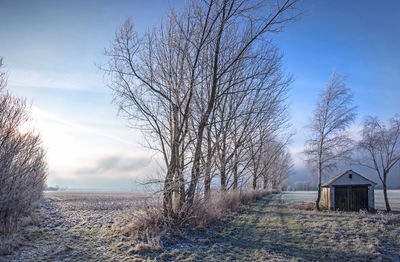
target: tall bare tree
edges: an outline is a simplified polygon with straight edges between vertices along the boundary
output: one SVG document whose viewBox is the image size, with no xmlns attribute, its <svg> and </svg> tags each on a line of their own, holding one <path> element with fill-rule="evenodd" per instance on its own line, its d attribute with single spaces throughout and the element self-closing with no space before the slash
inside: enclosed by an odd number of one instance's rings
<svg viewBox="0 0 400 262">
<path fill-rule="evenodd" d="M 325 89 L 319 95 L 319 99 L 315 109 L 313 118 L 310 126 L 309 126 L 312 136 L 307 145 L 305 151 L 308 163 L 318 172 L 318 190 L 316 204 L 318 210 L 320 209 L 319 204 L 321 196 L 321 184 L 322 178 L 327 171 L 336 166 L 337 161 L 350 157 L 352 141 L 348 135 L 344 131 L 350 124 L 354 122 L 356 116 L 355 112 L 356 108 L 353 104 L 353 97 L 349 89 L 345 84 L 345 78 L 341 76 L 337 73 L 333 73 L 330 78 Z"/>
<path fill-rule="evenodd" d="M 208 2 L 209 6 L 213 6 L 216 17 L 213 38 L 209 52 L 210 56 L 211 67 L 209 72 L 210 86 L 204 109 L 200 114 L 197 129 L 197 142 L 196 140 L 191 175 L 191 179 L 188 190 L 188 202 L 190 206 L 193 201 L 200 174 L 200 160 L 202 152 L 202 144 L 204 129 L 208 124 L 209 118 L 216 104 L 218 99 L 225 95 L 229 95 L 232 85 L 228 85 L 226 89 L 219 83 L 222 81 L 229 81 L 231 71 L 239 66 L 249 66 L 261 57 L 258 46 L 263 47 L 270 42 L 264 40 L 267 33 L 276 32 L 281 30 L 283 24 L 293 19 L 293 14 L 287 14 L 293 8 L 296 1 L 290 0 L 282 2 L 278 1 L 271 6 L 272 2 L 268 2 L 268 9 L 265 9 L 265 2 L 241 1 L 222 1 Z M 236 79 L 237 84 L 247 79 L 250 76 L 246 74 Z M 262 10 L 266 13 L 260 15 L 257 10 Z"/>
<path fill-rule="evenodd" d="M 387 194 L 387 179 L 391 169 L 397 163 L 400 161 L 400 116 L 396 115 L 395 117 L 391 118 L 387 126 L 381 122 L 378 118 L 370 116 L 366 118 L 362 132 L 362 139 L 359 143 L 359 147 L 362 151 L 366 152 L 368 156 L 366 160 L 361 160 L 361 164 L 376 171 L 378 176 L 382 183 L 386 209 L 387 211 L 391 211 L 389 200 Z"/>
<path fill-rule="evenodd" d="M 261 156 L 263 152 L 259 150 L 253 150 L 250 144 L 255 141 L 262 146 L 263 142 L 257 140 L 262 137 L 277 137 L 279 132 L 287 122 L 287 112 L 286 101 L 288 86 L 291 81 L 290 77 L 286 77 L 282 72 L 280 60 L 281 56 L 276 48 L 271 45 L 267 45 L 265 50 L 260 50 L 259 58 L 251 64 L 245 67 L 236 68 L 232 70 L 233 76 L 225 85 L 230 85 L 229 94 L 218 100 L 214 113 L 215 120 L 212 123 L 215 135 L 217 165 L 219 170 L 221 191 L 230 188 L 234 190 L 238 189 L 240 177 L 246 173 L 250 164 L 249 162 L 252 158 Z M 235 80 L 240 78 L 240 83 Z M 250 156 L 251 150 L 254 156 Z M 247 78 L 242 77 L 245 74 Z"/>
<path fill-rule="evenodd" d="M 136 121 L 136 126 L 141 127 L 149 141 L 150 147 L 161 152 L 167 169 L 164 184 L 163 195 L 164 193 L 163 207 L 165 216 L 176 216 L 173 207 L 173 192 L 179 192 L 178 211 L 183 204 L 185 199 L 182 159 L 182 156 L 188 148 L 185 144 L 189 130 L 189 118 L 191 114 L 194 93 L 198 78 L 198 65 L 201 59 L 200 54 L 204 47 L 208 32 L 204 30 L 196 34 L 198 25 L 189 19 L 188 9 L 185 9 L 179 17 L 172 11 L 167 22 L 140 38 L 136 33 L 130 21 L 126 22 L 116 34 L 112 47 L 105 54 L 110 57 L 109 63 L 105 70 L 110 74 L 111 80 L 110 87 L 114 92 L 115 102 L 119 104 L 119 109 L 128 119 Z"/>
</svg>

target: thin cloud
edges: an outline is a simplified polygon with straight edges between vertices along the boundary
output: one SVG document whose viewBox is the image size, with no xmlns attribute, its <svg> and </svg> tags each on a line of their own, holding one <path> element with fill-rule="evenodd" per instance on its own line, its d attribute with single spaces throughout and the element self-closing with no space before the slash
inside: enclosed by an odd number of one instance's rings
<svg viewBox="0 0 400 262">
<path fill-rule="evenodd" d="M 81 168 L 77 169 L 74 173 L 78 175 L 94 175 L 107 173 L 111 172 L 112 173 L 118 174 L 135 173 L 141 169 L 149 165 L 151 161 L 151 159 L 147 157 L 142 156 L 138 156 L 128 157 L 120 155 L 114 155 L 95 160 L 94 164 L 88 167 Z"/>
<path fill-rule="evenodd" d="M 28 70 L 14 69 L 9 72 L 8 86 L 13 86 L 19 87 L 42 88 L 67 89 L 73 90 L 100 91 L 104 91 L 104 85 L 100 74 L 91 74 L 69 73 L 61 73 L 49 71 Z"/>
<path fill-rule="evenodd" d="M 128 140 L 120 138 L 119 137 L 104 133 L 100 129 L 75 123 L 67 120 L 55 114 L 34 106 L 33 105 L 32 110 L 33 114 L 36 119 L 44 119 L 48 120 L 76 129 L 95 135 L 99 136 L 116 141 L 126 144 L 136 145 L 134 143 Z"/>
</svg>

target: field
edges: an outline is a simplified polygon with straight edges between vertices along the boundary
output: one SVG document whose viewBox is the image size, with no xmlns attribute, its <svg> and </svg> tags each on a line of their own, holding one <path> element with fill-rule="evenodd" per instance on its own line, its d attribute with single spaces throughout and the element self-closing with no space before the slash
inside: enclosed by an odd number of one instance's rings
<svg viewBox="0 0 400 262">
<path fill-rule="evenodd" d="M 181 242 L 175 242 L 160 250 L 152 250 L 145 245 L 137 246 L 129 239 L 120 235 L 118 228 L 129 222 L 130 214 L 148 204 L 147 199 L 148 195 L 140 193 L 94 192 L 53 192 L 45 194 L 40 212 L 37 214 L 39 223 L 29 226 L 24 232 L 24 237 L 20 240 L 23 246 L 11 255 L 0 257 L 0 261 L 139 261 L 148 259 L 155 261 L 330 261 L 399 261 L 400 229 L 400 215 L 383 213 L 371 214 L 360 212 L 322 212 L 301 210 L 296 205 L 297 201 L 312 201 L 315 196 L 314 192 L 289 192 L 269 196 L 258 202 L 245 207 L 208 229 L 193 229 L 193 235 L 183 236 Z M 394 198 L 399 195 L 399 190 L 389 194 Z M 398 201 L 392 203 L 394 209 L 399 209 Z M 379 191 L 376 200 L 379 201 Z"/>
<path fill-rule="evenodd" d="M 221 225 L 217 235 L 209 235 L 207 244 L 196 243 L 188 247 L 178 247 L 164 253 L 159 257 L 190 261 L 325 261 L 399 261 L 400 255 L 399 247 L 400 243 L 400 219 L 398 215 L 374 214 L 351 212 L 322 212 L 301 210 L 290 207 L 284 199 L 285 194 L 268 196 L 263 200 L 248 206 L 244 210 Z"/>
<path fill-rule="evenodd" d="M 117 261 L 122 257 L 118 257 L 119 253 L 113 250 L 116 238 L 114 229 L 130 220 L 128 216 L 146 204 L 147 193 L 95 192 L 46 192 L 40 212 L 36 215 L 36 219 L 41 221 L 39 224 L 30 226 L 25 230 L 21 248 L 17 252 L 10 256 L 0 257 L 0 261 L 103 261 Z"/>
</svg>

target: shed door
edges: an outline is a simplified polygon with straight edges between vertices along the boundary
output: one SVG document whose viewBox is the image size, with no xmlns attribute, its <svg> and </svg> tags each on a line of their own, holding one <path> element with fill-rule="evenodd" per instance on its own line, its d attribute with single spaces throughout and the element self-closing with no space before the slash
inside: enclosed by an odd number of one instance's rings
<svg viewBox="0 0 400 262">
<path fill-rule="evenodd" d="M 368 186 L 335 186 L 335 209 L 343 210 L 348 211 L 358 211 L 361 209 L 368 209 Z"/>
</svg>

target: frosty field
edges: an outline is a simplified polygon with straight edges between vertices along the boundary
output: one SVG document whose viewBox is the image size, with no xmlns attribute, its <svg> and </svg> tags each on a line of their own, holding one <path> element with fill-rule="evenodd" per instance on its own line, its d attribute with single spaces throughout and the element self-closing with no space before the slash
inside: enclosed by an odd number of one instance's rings
<svg viewBox="0 0 400 262">
<path fill-rule="evenodd" d="M 38 222 L 28 226 L 19 240 L 22 244 L 19 250 L 10 255 L 1 257 L 0 261 L 161 261 L 338 261 L 398 261 L 400 254 L 400 214 L 372 214 L 361 212 L 323 212 L 299 210 L 292 204 L 298 201 L 313 201 L 316 192 L 286 192 L 282 194 L 271 195 L 253 204 L 244 207 L 208 229 L 195 229 L 193 235 L 183 236 L 182 240 L 161 250 L 142 249 L 135 247 L 135 243 L 120 234 L 118 228 L 128 222 L 132 213 L 148 204 L 147 199 L 148 195 L 143 193 L 97 192 L 46 192 L 38 217 Z M 390 196 L 394 198 L 399 196 L 399 191 L 391 191 Z M 398 208 L 398 202 L 392 202 L 393 208 Z M 379 191 L 376 199 L 379 201 Z"/>
<path fill-rule="evenodd" d="M 59 192 L 45 192 L 40 211 L 36 214 L 37 220 L 42 222 L 30 226 L 25 230 L 21 248 L 16 252 L 10 256 L 0 257 L 0 261 L 119 261 L 125 257 L 119 257 L 119 253 L 115 251 L 113 245 L 118 238 L 114 236 L 115 232 L 113 228 L 123 225 L 129 219 L 129 215 L 145 205 L 148 194 L 142 193 L 116 192 L 93 192 L 61 191 Z"/>
</svg>

